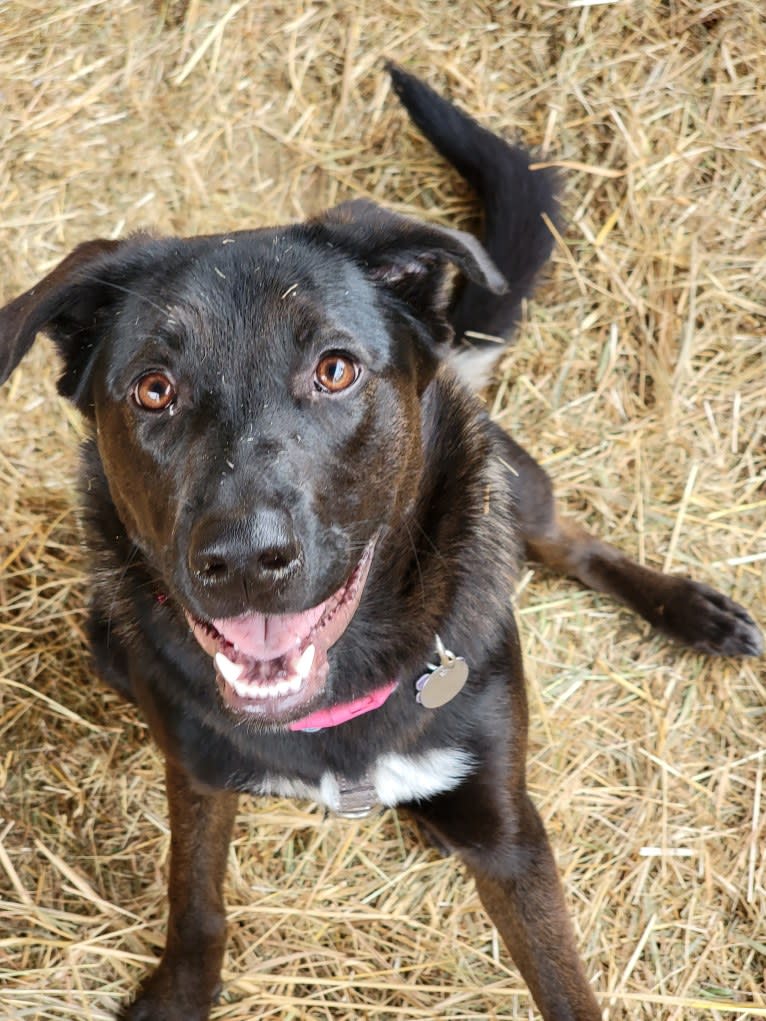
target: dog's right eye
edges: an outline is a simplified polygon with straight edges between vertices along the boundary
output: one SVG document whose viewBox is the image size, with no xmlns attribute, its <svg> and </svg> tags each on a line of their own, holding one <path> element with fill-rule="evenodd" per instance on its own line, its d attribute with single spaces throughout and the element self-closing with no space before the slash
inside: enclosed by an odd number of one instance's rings
<svg viewBox="0 0 766 1021">
<path fill-rule="evenodd" d="M 170 407 L 176 400 L 177 392 L 174 382 L 167 374 L 157 371 L 144 374 L 136 383 L 133 390 L 133 399 L 138 406 L 149 411 L 163 411 Z"/>
</svg>

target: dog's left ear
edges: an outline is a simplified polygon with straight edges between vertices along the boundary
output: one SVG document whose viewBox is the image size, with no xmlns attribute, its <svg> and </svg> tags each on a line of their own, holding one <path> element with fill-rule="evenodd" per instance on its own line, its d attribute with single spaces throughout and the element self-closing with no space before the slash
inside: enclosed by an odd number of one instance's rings
<svg viewBox="0 0 766 1021">
<path fill-rule="evenodd" d="M 451 339 L 452 331 L 445 320 L 449 295 L 445 287 L 445 269 L 448 262 L 456 265 L 466 277 L 498 295 L 508 290 L 507 282 L 479 241 L 469 233 L 425 223 L 388 211 L 366 200 L 352 200 L 335 207 L 313 221 L 313 225 L 324 229 L 329 235 L 330 242 L 355 257 L 365 268 L 371 277 L 388 288 L 412 310 L 431 330 L 432 338 L 438 342 Z"/>
<path fill-rule="evenodd" d="M 89 376 L 107 312 L 123 295 L 129 272 L 137 254 L 143 250 L 143 236 L 137 235 L 122 241 L 99 239 L 82 243 L 37 284 L 0 310 L 0 385 L 6 380 L 32 345 L 38 332 L 46 332 L 54 342 L 64 362 L 63 372 L 59 380 L 59 391 L 87 412 L 86 399 Z"/>
</svg>

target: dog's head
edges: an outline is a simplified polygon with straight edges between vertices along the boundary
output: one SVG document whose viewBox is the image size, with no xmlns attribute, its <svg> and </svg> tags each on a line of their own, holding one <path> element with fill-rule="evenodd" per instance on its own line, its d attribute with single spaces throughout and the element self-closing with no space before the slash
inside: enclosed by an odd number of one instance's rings
<svg viewBox="0 0 766 1021">
<path fill-rule="evenodd" d="M 479 244 L 469 235 L 404 219 L 365 202 L 352 202 L 299 226 L 179 240 L 135 236 L 123 241 L 93 241 L 80 246 L 36 286 L 0 311 L 0 383 L 8 376 L 41 330 L 51 335 L 64 361 L 59 388 L 91 420 L 113 502 L 128 534 L 169 594 L 184 608 L 198 642 L 215 660 L 219 687 L 229 708 L 275 724 L 295 719 L 320 700 L 328 670 L 327 652 L 347 627 L 359 603 L 380 536 L 403 522 L 416 496 L 423 461 L 420 402 L 451 334 L 446 317 L 448 262 L 490 289 L 501 291 L 505 283 Z"/>
</svg>

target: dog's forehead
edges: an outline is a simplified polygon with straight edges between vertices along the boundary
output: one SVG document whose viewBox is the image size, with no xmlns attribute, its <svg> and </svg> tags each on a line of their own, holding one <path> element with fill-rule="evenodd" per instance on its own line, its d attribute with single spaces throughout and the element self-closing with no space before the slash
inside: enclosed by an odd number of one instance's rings
<svg viewBox="0 0 766 1021">
<path fill-rule="evenodd" d="M 318 245 L 296 228 L 278 231 L 258 231 L 179 241 L 170 258 L 158 257 L 157 264 L 145 274 L 142 291 L 134 295 L 124 317 L 127 327 L 140 338 L 158 340 L 213 362 L 232 363 L 257 355 L 284 363 L 286 348 L 299 351 L 334 337 L 350 337 L 382 356 L 386 340 L 384 322 L 375 298 L 375 286 L 351 259 L 334 249 Z"/>
</svg>

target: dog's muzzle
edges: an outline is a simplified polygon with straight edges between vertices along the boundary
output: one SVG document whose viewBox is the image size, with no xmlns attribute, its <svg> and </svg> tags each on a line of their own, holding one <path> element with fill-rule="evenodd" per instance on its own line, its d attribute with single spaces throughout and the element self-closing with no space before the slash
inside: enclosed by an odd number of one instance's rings
<svg viewBox="0 0 766 1021">
<path fill-rule="evenodd" d="M 367 546 L 361 559 L 344 584 L 322 603 L 297 613 L 283 614 L 266 614 L 254 612 L 231 618 L 206 620 L 187 614 L 193 634 L 203 649 L 213 658 L 219 690 L 227 708 L 238 714 L 245 714 L 268 725 L 285 725 L 305 715 L 307 710 L 320 708 L 329 670 L 327 652 L 346 630 L 359 604 L 372 561 L 375 544 L 373 539 Z"/>
</svg>

